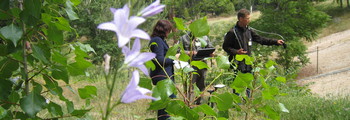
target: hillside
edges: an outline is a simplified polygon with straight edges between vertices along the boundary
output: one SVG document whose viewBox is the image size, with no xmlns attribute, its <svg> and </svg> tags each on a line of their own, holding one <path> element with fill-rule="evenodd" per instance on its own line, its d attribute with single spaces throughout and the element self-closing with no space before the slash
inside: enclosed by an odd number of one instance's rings
<svg viewBox="0 0 350 120">
<path fill-rule="evenodd" d="M 333 95 L 338 95 L 342 96 L 350 94 L 350 88 L 348 87 L 350 84 L 350 29 L 345 31 L 332 34 L 328 36 L 319 39 L 312 43 L 308 47 L 308 56 L 310 59 L 310 63 L 302 69 L 298 77 L 300 79 L 299 83 L 304 85 L 309 83 L 309 87 L 312 92 L 318 94 L 322 96 Z"/>
</svg>

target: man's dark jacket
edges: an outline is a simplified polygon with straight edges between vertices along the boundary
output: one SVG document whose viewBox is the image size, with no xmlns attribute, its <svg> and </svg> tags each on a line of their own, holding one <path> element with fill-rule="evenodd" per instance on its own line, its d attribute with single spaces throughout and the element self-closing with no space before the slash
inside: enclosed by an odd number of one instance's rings
<svg viewBox="0 0 350 120">
<path fill-rule="evenodd" d="M 172 59 L 166 58 L 165 57 L 169 47 L 164 38 L 158 37 L 152 37 L 150 43 L 150 44 L 154 42 L 158 44 L 154 45 L 154 44 L 150 46 L 151 51 L 156 54 L 156 58 L 158 62 L 157 62 L 154 60 L 152 60 L 156 67 L 156 68 L 153 72 L 151 69 L 150 76 L 152 79 L 153 84 L 156 85 L 157 82 L 161 80 L 167 79 L 166 73 L 170 76 L 173 81 L 174 81 L 173 77 L 174 71 L 173 64 L 174 64 Z M 164 71 L 161 67 L 161 66 L 165 68 L 166 74 Z"/>
<path fill-rule="evenodd" d="M 277 40 L 273 39 L 271 39 L 259 36 L 258 34 L 254 32 L 251 28 L 247 27 L 242 27 L 238 26 L 238 21 L 234 28 L 230 29 L 230 30 L 225 36 L 223 44 L 223 48 L 225 52 L 229 55 L 229 61 L 231 62 L 234 57 L 237 53 L 238 50 L 242 48 L 245 51 L 247 51 L 247 55 L 251 55 L 252 49 L 251 47 L 253 42 L 256 42 L 263 45 L 278 45 Z M 237 62 L 238 66 L 238 70 L 239 70 L 244 73 L 250 72 L 252 69 L 250 65 L 246 65 L 243 60 L 242 62 Z M 237 35 L 237 37 L 236 38 L 235 31 Z"/>
</svg>

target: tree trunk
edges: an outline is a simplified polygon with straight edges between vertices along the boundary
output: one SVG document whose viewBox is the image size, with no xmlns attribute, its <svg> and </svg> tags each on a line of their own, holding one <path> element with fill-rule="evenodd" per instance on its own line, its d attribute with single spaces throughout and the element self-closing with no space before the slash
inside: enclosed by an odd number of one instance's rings
<svg viewBox="0 0 350 120">
<path fill-rule="evenodd" d="M 343 0 L 339 0 L 340 3 L 340 7 L 343 8 Z"/>
<path fill-rule="evenodd" d="M 349 2 L 350 0 L 347 0 L 347 7 L 350 8 Z"/>
</svg>

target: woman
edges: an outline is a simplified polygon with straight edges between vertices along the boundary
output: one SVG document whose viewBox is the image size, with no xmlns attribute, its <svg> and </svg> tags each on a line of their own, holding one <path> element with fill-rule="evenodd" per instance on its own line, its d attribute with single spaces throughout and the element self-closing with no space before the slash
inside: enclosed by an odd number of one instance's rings
<svg viewBox="0 0 350 120">
<path fill-rule="evenodd" d="M 159 81 L 170 78 L 174 83 L 174 76 L 173 78 L 174 71 L 173 64 L 174 64 L 172 59 L 166 58 L 165 57 L 169 47 L 165 40 L 165 39 L 171 31 L 173 26 L 172 25 L 169 21 L 165 20 L 159 20 L 156 24 L 154 28 L 153 32 L 151 36 L 150 47 L 151 51 L 156 54 L 156 60 L 153 60 L 154 65 L 155 63 L 156 69 L 150 72 L 150 76 L 152 79 L 153 84 L 156 85 Z M 162 110 L 158 110 L 158 120 L 165 120 L 169 118 L 169 114 L 168 116 L 166 111 L 165 113 L 165 109 L 160 109 Z M 169 97 L 171 98 L 175 98 L 174 94 Z M 164 70 L 162 68 L 163 66 Z M 152 43 L 157 43 L 155 44 Z"/>
<path fill-rule="evenodd" d="M 166 54 L 169 48 L 168 44 L 166 43 L 165 39 L 171 31 L 172 27 L 172 25 L 169 21 L 165 20 L 159 20 L 156 24 L 152 33 L 151 38 L 150 44 L 152 44 L 152 45 L 150 47 L 151 51 L 156 54 L 156 57 L 157 61 L 153 60 L 153 62 L 156 66 L 156 68 L 155 70 L 150 72 L 150 76 L 152 79 L 153 84 L 156 85 L 158 81 L 166 79 L 169 77 L 174 81 L 174 76 L 173 78 L 174 71 L 173 64 L 174 64 L 172 59 L 166 58 L 165 57 Z M 164 71 L 162 68 L 160 67 L 164 67 Z M 151 43 L 155 43 L 157 44 L 153 44 Z"/>
</svg>

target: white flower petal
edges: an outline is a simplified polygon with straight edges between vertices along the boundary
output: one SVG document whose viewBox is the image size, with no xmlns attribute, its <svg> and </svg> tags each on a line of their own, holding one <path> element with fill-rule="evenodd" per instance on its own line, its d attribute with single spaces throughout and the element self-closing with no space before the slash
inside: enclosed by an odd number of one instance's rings
<svg viewBox="0 0 350 120">
<path fill-rule="evenodd" d="M 139 29 L 137 29 L 133 31 L 132 32 L 131 36 L 133 37 L 142 38 L 140 39 L 150 40 L 150 36 L 148 35 L 149 34 L 144 31 Z"/>
<path fill-rule="evenodd" d="M 131 16 L 128 23 L 129 25 L 128 26 L 133 29 L 136 29 L 138 25 L 139 25 L 146 21 L 146 19 L 141 17 L 133 16 Z"/>
<path fill-rule="evenodd" d="M 109 30 L 116 32 L 117 30 L 117 29 L 114 23 L 110 22 L 105 22 L 107 23 L 102 23 L 97 26 L 98 29 Z"/>
<path fill-rule="evenodd" d="M 141 49 L 141 45 L 140 40 L 139 38 L 136 38 L 133 45 L 131 52 L 134 52 L 132 53 L 137 52 L 139 53 Z"/>
<path fill-rule="evenodd" d="M 118 34 L 118 46 L 121 47 L 125 46 L 130 40 L 130 37 L 127 37 L 122 34 Z"/>
<path fill-rule="evenodd" d="M 150 60 L 154 58 L 155 58 L 156 54 L 149 52 L 143 52 L 145 53 L 140 53 L 136 58 L 129 63 L 129 66 L 137 67 L 137 66 L 141 65 Z"/>
<path fill-rule="evenodd" d="M 139 87 L 136 89 L 141 92 L 142 94 L 153 93 L 151 91 L 145 88 Z"/>
<path fill-rule="evenodd" d="M 145 65 L 141 64 L 143 65 L 136 66 L 147 76 L 149 76 L 149 74 L 148 70 Z"/>
</svg>

